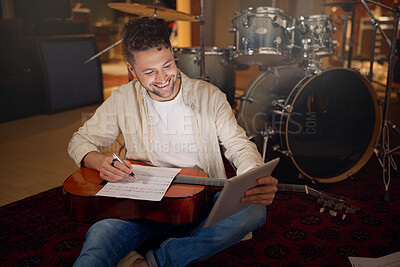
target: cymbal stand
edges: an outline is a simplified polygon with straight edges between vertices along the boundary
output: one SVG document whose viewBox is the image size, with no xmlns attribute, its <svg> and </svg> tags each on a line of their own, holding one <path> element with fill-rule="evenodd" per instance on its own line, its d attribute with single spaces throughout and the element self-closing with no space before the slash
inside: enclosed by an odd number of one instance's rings
<svg viewBox="0 0 400 267">
<path fill-rule="evenodd" d="M 362 3 L 366 9 L 372 19 L 371 18 L 371 22 L 373 29 L 373 33 L 371 45 L 370 69 L 368 75 L 369 80 L 372 81 L 373 77 L 373 68 L 375 52 L 376 34 L 377 29 L 379 29 L 386 42 L 389 47 L 391 47 L 391 42 L 381 27 L 379 23 L 381 23 L 375 17 L 371 11 L 366 3 L 366 1 L 386 8 L 392 9 L 375 2 L 367 0 L 361 0 Z"/>
<path fill-rule="evenodd" d="M 391 166 L 396 171 L 398 170 L 393 158 L 392 153 L 400 148 L 399 146 L 391 150 L 389 142 L 390 137 L 389 132 L 390 128 L 394 129 L 399 135 L 400 133 L 396 125 L 389 121 L 387 119 L 390 101 L 390 95 L 392 86 L 392 82 L 394 66 L 394 59 L 398 28 L 400 13 L 400 8 L 399 6 L 392 8 L 370 0 L 361 0 L 362 4 L 364 5 L 372 19 L 372 23 L 379 29 L 384 37 L 387 44 L 390 48 L 390 54 L 388 60 L 388 66 L 387 79 L 383 111 L 383 117 L 381 129 L 381 135 L 379 140 L 375 147 L 374 151 L 383 169 L 383 173 L 382 176 L 384 184 L 384 201 L 390 201 L 389 187 L 391 176 L 391 172 L 390 174 Z M 394 20 L 392 40 L 391 42 L 382 29 L 367 5 L 366 2 L 372 3 L 380 6 L 386 9 L 391 10 L 394 14 Z M 373 57 L 371 57 L 371 64 L 373 64 Z M 372 54 L 375 51 L 371 51 Z"/>
<path fill-rule="evenodd" d="M 201 0 L 200 3 L 201 12 L 200 19 L 200 58 L 201 56 L 200 65 L 200 79 L 205 80 L 206 80 L 205 65 L 205 36 L 204 29 L 205 25 L 204 16 L 204 0 Z"/>
<path fill-rule="evenodd" d="M 343 35 L 343 41 L 341 55 L 339 59 L 340 62 L 342 67 L 344 66 L 345 58 L 346 37 L 349 18 L 349 14 L 351 11 L 351 23 L 350 38 L 348 56 L 348 66 L 346 67 L 350 68 L 351 66 L 352 53 L 353 43 L 354 20 L 355 13 L 355 9 L 352 3 L 351 3 L 341 6 L 342 8 L 345 12 L 344 24 Z"/>
<path fill-rule="evenodd" d="M 160 2 L 160 0 L 153 0 L 154 10 L 153 19 L 157 19 L 157 10 L 159 6 Z"/>
</svg>

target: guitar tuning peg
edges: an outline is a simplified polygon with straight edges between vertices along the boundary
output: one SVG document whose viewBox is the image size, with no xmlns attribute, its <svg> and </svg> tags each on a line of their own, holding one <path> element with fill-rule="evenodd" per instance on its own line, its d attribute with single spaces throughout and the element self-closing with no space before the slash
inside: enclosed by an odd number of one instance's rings
<svg viewBox="0 0 400 267">
<path fill-rule="evenodd" d="M 332 210 L 328 212 L 333 216 L 337 216 L 337 212 L 336 212 Z"/>
<path fill-rule="evenodd" d="M 322 207 L 320 209 L 320 213 L 323 213 L 325 209 L 326 208 Z"/>
<path fill-rule="evenodd" d="M 345 220 L 346 216 L 346 214 L 343 214 L 342 216 L 342 220 Z"/>
</svg>

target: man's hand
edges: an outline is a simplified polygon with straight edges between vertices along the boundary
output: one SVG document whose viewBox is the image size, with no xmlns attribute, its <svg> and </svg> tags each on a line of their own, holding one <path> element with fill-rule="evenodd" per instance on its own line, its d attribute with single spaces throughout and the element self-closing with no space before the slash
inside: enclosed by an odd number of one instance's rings
<svg viewBox="0 0 400 267">
<path fill-rule="evenodd" d="M 271 176 L 266 176 L 268 177 L 262 177 L 257 179 L 257 186 L 249 189 L 245 192 L 244 197 L 241 198 L 241 202 L 247 202 L 255 204 L 266 205 L 266 206 L 272 204 L 273 200 L 278 189 L 277 188 L 278 180 Z"/>
<path fill-rule="evenodd" d="M 123 179 L 124 178 L 129 176 L 131 172 L 130 168 L 128 168 L 118 161 L 117 160 L 113 162 L 114 167 L 111 165 L 113 161 L 113 157 L 104 155 L 100 153 L 96 152 L 90 152 L 84 157 L 82 161 L 82 165 L 100 171 L 100 177 L 104 180 L 111 182 L 115 182 Z M 127 166 L 131 167 L 131 163 L 127 160 L 124 160 Z"/>
</svg>

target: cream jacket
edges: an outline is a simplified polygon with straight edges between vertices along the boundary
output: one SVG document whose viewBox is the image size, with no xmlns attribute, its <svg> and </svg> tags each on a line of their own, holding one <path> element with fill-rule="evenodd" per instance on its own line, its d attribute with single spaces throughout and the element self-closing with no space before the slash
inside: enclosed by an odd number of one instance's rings
<svg viewBox="0 0 400 267">
<path fill-rule="evenodd" d="M 221 144 L 225 149 L 225 157 L 234 164 L 238 175 L 262 164 L 262 159 L 254 143 L 248 140 L 244 130 L 238 125 L 231 108 L 224 93 L 212 84 L 201 80 L 191 79 L 181 72 L 183 100 L 185 104 L 191 108 L 192 114 L 193 132 L 202 169 L 206 172 L 209 177 L 218 178 L 226 178 L 225 171 L 220 149 Z M 123 134 L 127 151 L 126 158 L 146 161 L 156 166 L 160 166 L 154 155 L 152 128 L 152 121 L 144 96 L 147 92 L 138 81 L 134 80 L 113 91 L 111 95 L 96 111 L 92 118 L 85 123 L 73 136 L 69 144 L 68 153 L 79 167 L 83 158 L 90 151 L 99 151 L 96 147 L 111 145 L 119 134 Z"/>
</svg>

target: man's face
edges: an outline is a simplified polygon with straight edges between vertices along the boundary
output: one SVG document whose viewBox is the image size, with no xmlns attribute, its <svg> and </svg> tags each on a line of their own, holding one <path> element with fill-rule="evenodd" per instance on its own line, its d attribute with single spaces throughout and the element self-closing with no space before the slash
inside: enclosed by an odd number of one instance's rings
<svg viewBox="0 0 400 267">
<path fill-rule="evenodd" d="M 151 98 L 157 101 L 168 101 L 174 99 L 179 92 L 180 82 L 177 83 L 177 67 L 174 60 L 172 49 L 162 46 L 149 49 L 145 51 L 138 51 L 134 52 L 134 61 L 132 65 L 127 62 L 127 66 L 132 74 L 137 77 L 142 86 L 147 90 Z"/>
</svg>

